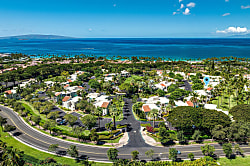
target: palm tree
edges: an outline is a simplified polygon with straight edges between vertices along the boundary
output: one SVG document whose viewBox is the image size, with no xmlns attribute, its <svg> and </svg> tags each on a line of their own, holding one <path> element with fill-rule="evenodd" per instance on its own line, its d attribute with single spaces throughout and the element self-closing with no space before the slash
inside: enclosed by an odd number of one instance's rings
<svg viewBox="0 0 250 166">
<path fill-rule="evenodd" d="M 4 165 L 8 166 L 6 165 L 13 166 L 23 166 L 25 163 L 24 159 L 23 161 L 23 157 L 24 153 L 23 152 L 18 150 L 11 147 L 7 147 L 3 154 L 1 158 L 2 158 L 2 160 L 1 165 L 6 166 Z"/>
<path fill-rule="evenodd" d="M 149 116 L 153 118 L 153 126 L 155 129 L 155 118 L 158 116 L 159 112 L 157 109 L 153 109 L 149 112 Z"/>
<path fill-rule="evenodd" d="M 94 111 L 94 115 L 95 113 L 98 117 L 98 127 L 100 130 L 100 116 L 102 115 L 103 111 L 101 107 L 97 107 Z"/>
<path fill-rule="evenodd" d="M 230 108 L 230 98 L 233 93 L 232 89 L 230 88 L 228 88 L 228 93 L 227 91 L 229 98 L 228 97 L 229 101 L 229 110 Z"/>
<path fill-rule="evenodd" d="M 107 123 L 105 124 L 105 128 L 110 131 L 111 129 L 112 131 L 112 122 Z"/>
<path fill-rule="evenodd" d="M 194 108 L 195 106 L 195 109 L 198 104 L 198 99 L 199 95 L 195 92 L 192 93 L 192 98 L 189 100 L 194 103 Z"/>
<path fill-rule="evenodd" d="M 109 109 L 110 111 L 110 113 L 113 119 L 114 126 L 112 127 L 116 128 L 115 118 L 117 115 L 117 109 L 115 105 L 111 105 Z"/>
</svg>

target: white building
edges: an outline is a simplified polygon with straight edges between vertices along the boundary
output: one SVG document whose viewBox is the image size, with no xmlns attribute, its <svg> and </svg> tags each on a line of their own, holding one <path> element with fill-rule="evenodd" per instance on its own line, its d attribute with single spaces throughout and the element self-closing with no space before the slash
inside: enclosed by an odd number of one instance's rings
<svg viewBox="0 0 250 166">
<path fill-rule="evenodd" d="M 161 107 L 159 107 L 155 104 L 143 104 L 142 107 L 142 111 L 144 111 L 146 115 L 146 118 L 149 119 L 150 119 L 149 114 L 149 112 L 153 109 L 154 109 L 158 110 L 159 114 L 158 113 L 159 117 L 161 113 L 162 112 L 160 108 Z"/>
<path fill-rule="evenodd" d="M 153 85 L 158 89 L 162 89 L 161 90 L 167 91 L 167 88 L 172 84 L 174 83 L 172 82 L 162 81 L 164 82 L 161 82 L 157 84 Z"/>
<path fill-rule="evenodd" d="M 130 73 L 125 70 L 121 71 L 121 76 L 124 77 L 129 77 L 130 75 Z"/>
<path fill-rule="evenodd" d="M 70 96 L 65 96 L 62 101 L 62 106 L 73 111 L 74 110 L 76 109 L 76 105 L 79 101 L 80 100 L 83 98 L 78 96 L 77 97 L 73 97 L 73 98 Z"/>
</svg>

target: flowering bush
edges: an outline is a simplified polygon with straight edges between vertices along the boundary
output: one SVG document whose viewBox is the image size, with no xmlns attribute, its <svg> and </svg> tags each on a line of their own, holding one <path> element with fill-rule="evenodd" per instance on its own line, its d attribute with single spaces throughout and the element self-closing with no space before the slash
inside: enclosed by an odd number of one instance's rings
<svg viewBox="0 0 250 166">
<path fill-rule="evenodd" d="M 151 126 L 146 126 L 147 131 L 151 133 L 155 132 L 154 131 L 154 128 Z"/>
</svg>

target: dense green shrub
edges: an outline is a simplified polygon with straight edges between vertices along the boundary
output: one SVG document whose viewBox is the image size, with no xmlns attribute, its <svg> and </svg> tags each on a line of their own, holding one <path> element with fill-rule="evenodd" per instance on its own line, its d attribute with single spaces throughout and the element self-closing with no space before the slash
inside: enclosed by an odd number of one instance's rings
<svg viewBox="0 0 250 166">
<path fill-rule="evenodd" d="M 15 130 L 17 128 L 15 126 L 7 124 L 7 125 L 4 126 L 4 132 L 9 132 Z"/>
</svg>

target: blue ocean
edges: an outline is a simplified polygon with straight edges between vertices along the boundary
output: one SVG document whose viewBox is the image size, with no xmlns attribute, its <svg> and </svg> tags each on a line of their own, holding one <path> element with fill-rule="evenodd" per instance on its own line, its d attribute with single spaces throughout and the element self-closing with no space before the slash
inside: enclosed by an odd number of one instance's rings
<svg viewBox="0 0 250 166">
<path fill-rule="evenodd" d="M 250 58 L 250 39 L 187 39 L 153 38 L 112 38 L 98 39 L 70 39 L 38 40 L 22 40 L 4 39 L 0 40 L 0 53 L 23 53 L 28 55 L 45 56 L 49 54 L 60 55 L 76 55 L 83 54 L 88 55 L 112 57 L 113 56 L 125 56 L 127 57 L 136 56 L 161 57 L 175 59 L 203 59 L 213 57 L 221 57 L 230 56 L 246 58 Z"/>
</svg>

